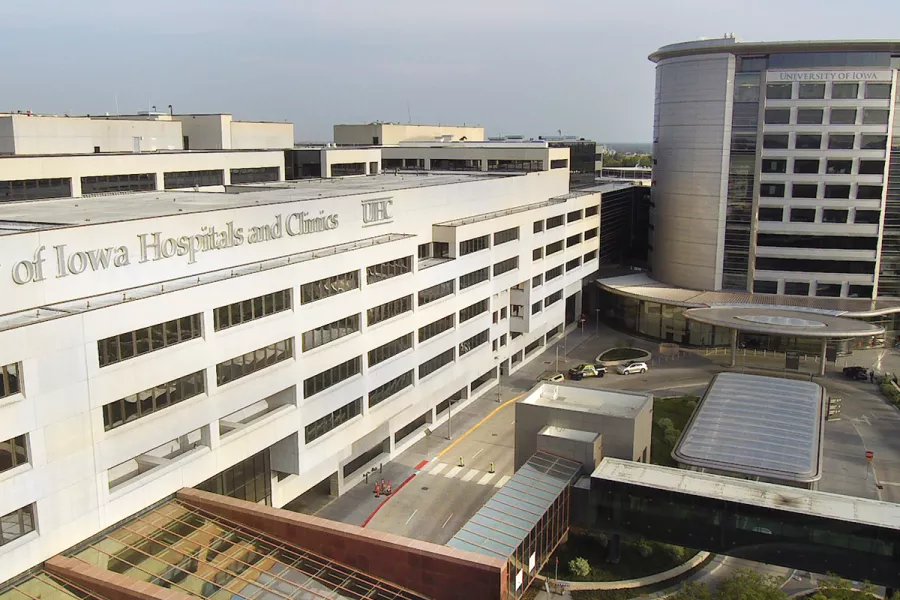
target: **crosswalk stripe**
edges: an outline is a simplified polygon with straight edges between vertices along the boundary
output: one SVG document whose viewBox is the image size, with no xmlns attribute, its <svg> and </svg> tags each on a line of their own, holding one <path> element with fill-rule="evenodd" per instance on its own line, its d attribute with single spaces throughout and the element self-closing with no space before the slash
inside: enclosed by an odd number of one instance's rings
<svg viewBox="0 0 900 600">
<path fill-rule="evenodd" d="M 447 464 L 443 463 L 437 463 L 429 472 L 429 474 L 433 475 L 437 475 L 447 467 Z"/>
<path fill-rule="evenodd" d="M 461 479 L 461 481 L 466 482 L 467 482 L 474 478 L 474 476 L 480 472 L 476 469 L 470 469 L 469 472 L 464 475 Z"/>
<path fill-rule="evenodd" d="M 495 489 L 496 488 L 501 488 L 511 477 L 512 476 L 504 475 L 494 484 Z"/>
<path fill-rule="evenodd" d="M 486 473 L 477 483 L 480 485 L 485 485 L 487 484 L 495 477 L 496 473 Z"/>
<path fill-rule="evenodd" d="M 455 466 L 445 473 L 444 472 L 444 476 L 448 478 L 453 478 L 464 468 L 459 466 Z"/>
</svg>

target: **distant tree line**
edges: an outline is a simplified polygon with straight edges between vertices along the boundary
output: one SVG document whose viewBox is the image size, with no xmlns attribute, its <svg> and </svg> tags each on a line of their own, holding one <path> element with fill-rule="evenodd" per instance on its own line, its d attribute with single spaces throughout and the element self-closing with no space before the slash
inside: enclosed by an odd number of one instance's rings
<svg viewBox="0 0 900 600">
<path fill-rule="evenodd" d="M 621 167 L 619 166 L 630 167 L 638 166 L 649 167 L 652 165 L 652 156 L 649 154 L 643 154 L 621 153 L 614 151 L 602 154 L 603 164 L 606 167 Z"/>
</svg>

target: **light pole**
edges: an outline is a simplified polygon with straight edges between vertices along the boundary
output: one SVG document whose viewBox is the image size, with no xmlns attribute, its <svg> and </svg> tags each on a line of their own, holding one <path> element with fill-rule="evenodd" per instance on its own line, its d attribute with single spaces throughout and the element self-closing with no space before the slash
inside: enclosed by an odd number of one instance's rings
<svg viewBox="0 0 900 600">
<path fill-rule="evenodd" d="M 452 405 L 453 401 L 451 397 L 448 401 L 448 440 L 452 438 Z"/>
<path fill-rule="evenodd" d="M 556 362 L 555 360 L 556 368 L 557 373 L 559 370 L 559 354 L 558 349 L 559 351 L 558 343 L 555 348 L 556 354 Z"/>
<path fill-rule="evenodd" d="M 494 357 L 497 361 L 498 387 L 497 402 L 500 403 L 501 401 L 502 376 L 502 362 L 499 356 Z"/>
<path fill-rule="evenodd" d="M 596 320 L 595 322 L 596 326 L 595 335 L 599 335 L 599 315 L 600 309 L 598 308 L 596 309 L 595 310 L 596 316 Z"/>
</svg>

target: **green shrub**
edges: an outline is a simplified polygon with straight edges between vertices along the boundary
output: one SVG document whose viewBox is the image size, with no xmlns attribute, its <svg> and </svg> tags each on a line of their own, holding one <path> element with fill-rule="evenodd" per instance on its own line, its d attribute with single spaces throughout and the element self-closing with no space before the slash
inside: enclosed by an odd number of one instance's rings
<svg viewBox="0 0 900 600">
<path fill-rule="evenodd" d="M 666 544 L 663 548 L 665 554 L 669 556 L 673 561 L 683 561 L 685 554 L 685 550 L 682 546 Z"/>
<path fill-rule="evenodd" d="M 573 576 L 585 578 L 589 576 L 591 572 L 591 568 L 587 560 L 581 557 L 577 557 L 569 561 L 568 566 L 570 572 Z"/>
<path fill-rule="evenodd" d="M 673 428 L 669 429 L 666 429 L 664 433 L 664 438 L 667 444 L 674 446 L 678 439 L 680 435 L 679 431 Z"/>
<path fill-rule="evenodd" d="M 635 545 L 635 549 L 641 557 L 646 558 L 652 555 L 653 551 L 652 545 L 645 539 L 641 538 Z"/>
<path fill-rule="evenodd" d="M 695 409 L 697 405 L 697 400 L 695 399 L 691 399 L 693 400 L 689 400 L 685 403 L 691 410 Z"/>
<path fill-rule="evenodd" d="M 671 418 L 664 417 L 658 420 L 657 424 L 661 429 L 666 430 L 674 428 L 674 424 Z"/>
<path fill-rule="evenodd" d="M 601 532 L 597 532 L 590 537 L 597 542 L 597 544 L 604 548 L 608 547 L 608 538 L 606 534 Z"/>
</svg>

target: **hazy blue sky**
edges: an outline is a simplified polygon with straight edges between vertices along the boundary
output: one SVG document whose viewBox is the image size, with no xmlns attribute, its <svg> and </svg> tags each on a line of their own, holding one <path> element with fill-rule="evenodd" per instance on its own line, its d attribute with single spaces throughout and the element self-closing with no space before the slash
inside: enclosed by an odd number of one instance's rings
<svg viewBox="0 0 900 600">
<path fill-rule="evenodd" d="M 407 121 L 407 102 L 413 123 L 478 123 L 491 134 L 575 134 L 603 141 L 650 141 L 655 67 L 645 57 L 660 45 L 732 32 L 744 40 L 879 38 L 900 37 L 900 0 L 645 0 L 641 2 L 593 0 L 346 0 L 148 0 L 0 0 L 0 111 L 16 109 L 55 113 L 115 113 L 115 97 L 122 113 L 173 104 L 177 112 L 232 112 L 236 118 L 294 121 L 297 140 L 329 140 L 332 124 L 378 120 Z"/>
</svg>

